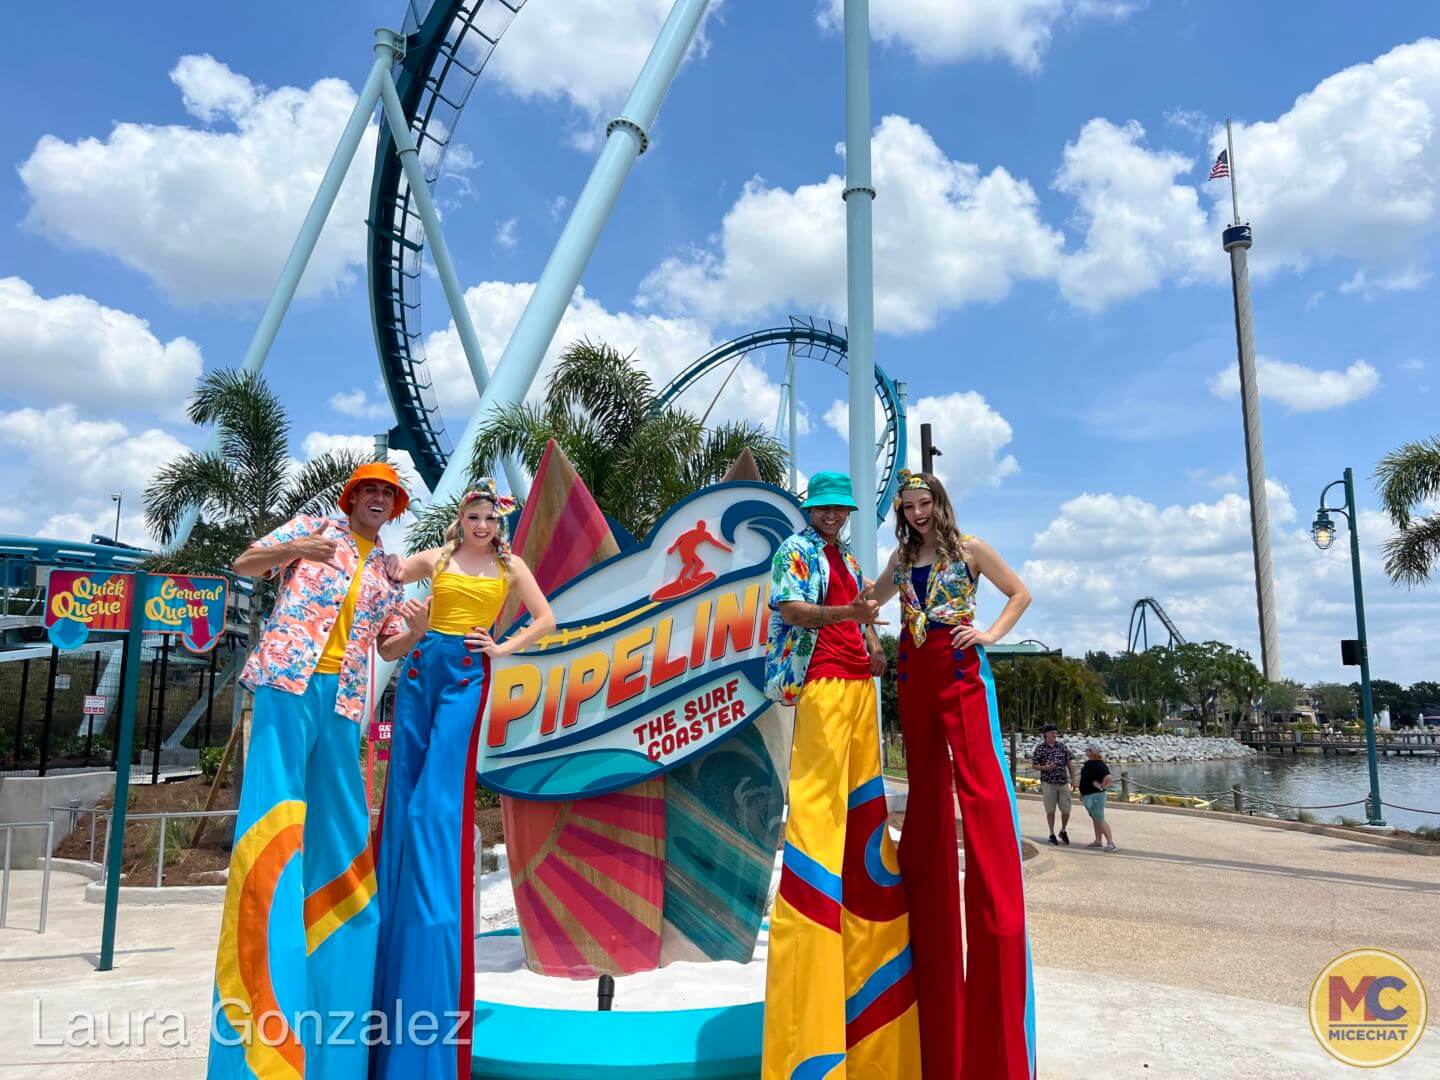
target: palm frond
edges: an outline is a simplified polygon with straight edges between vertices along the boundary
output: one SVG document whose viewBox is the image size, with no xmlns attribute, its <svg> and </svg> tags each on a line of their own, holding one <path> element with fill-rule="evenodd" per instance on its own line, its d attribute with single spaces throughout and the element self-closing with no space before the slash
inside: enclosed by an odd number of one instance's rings
<svg viewBox="0 0 1440 1080">
<path fill-rule="evenodd" d="M 1398 529 L 1405 529 L 1408 525 L 1414 508 L 1423 501 L 1440 497 L 1440 436 L 1428 440 L 1407 443 L 1383 457 L 1377 465 L 1371 477 L 1376 481 L 1382 507 Z"/>
<path fill-rule="evenodd" d="M 442 502 L 430 502 L 416 511 L 414 520 L 406 530 L 406 545 L 408 553 L 413 554 L 427 549 L 441 546 L 444 542 L 444 533 L 457 516 L 459 501 L 459 496 Z"/>
<path fill-rule="evenodd" d="M 734 421 L 707 430 L 699 452 L 686 463 L 685 480 L 692 491 L 717 482 L 747 447 L 754 457 L 762 479 L 766 482 L 782 486 L 787 482 L 788 453 L 782 443 L 757 425 Z"/>
<path fill-rule="evenodd" d="M 261 375 L 253 372 L 220 369 L 202 375 L 189 408 L 190 419 L 198 425 L 215 425 L 219 436 L 221 453 L 234 464 L 247 489 L 247 496 L 253 506 L 274 510 L 281 502 L 289 444 L 290 422 L 282 402 Z"/>
<path fill-rule="evenodd" d="M 532 474 L 538 466 L 550 438 L 559 440 L 563 433 L 550 419 L 532 406 L 517 404 L 499 407 L 491 411 L 477 434 L 470 465 L 469 480 L 498 473 L 502 458 L 514 458 L 520 460 Z"/>
<path fill-rule="evenodd" d="M 1392 583 L 1412 588 L 1428 582 L 1433 569 L 1440 560 L 1440 514 L 1411 521 L 1384 544 L 1385 570 Z"/>
<path fill-rule="evenodd" d="M 649 374 L 631 362 L 633 354 L 623 355 L 609 345 L 583 339 L 566 347 L 551 375 L 546 394 L 546 413 L 553 416 L 582 412 L 588 419 L 610 430 L 617 443 L 626 443 L 651 412 L 654 404 L 654 386 Z"/>
<path fill-rule="evenodd" d="M 144 509 L 147 527 L 162 543 L 169 544 L 183 518 L 192 510 L 213 514 L 222 519 L 246 512 L 246 493 L 233 465 L 220 453 L 185 453 L 160 468 L 145 488 Z"/>
<path fill-rule="evenodd" d="M 300 514 L 322 514 L 331 512 L 346 482 L 355 469 L 372 459 L 362 452 L 345 450 L 324 453 L 314 458 L 287 478 L 279 503 L 277 516 L 283 521 Z"/>
</svg>

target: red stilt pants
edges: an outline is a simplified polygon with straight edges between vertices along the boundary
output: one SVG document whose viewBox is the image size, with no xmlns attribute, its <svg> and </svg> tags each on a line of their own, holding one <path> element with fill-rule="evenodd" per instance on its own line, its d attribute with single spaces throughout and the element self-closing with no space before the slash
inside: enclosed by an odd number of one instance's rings
<svg viewBox="0 0 1440 1080">
<path fill-rule="evenodd" d="M 909 899 L 925 1080 L 1024 1080 L 1035 1075 L 1034 1001 L 1021 872 L 1018 820 L 998 723 L 993 678 L 982 647 L 954 651 L 946 631 L 933 628 L 919 649 L 906 635 L 901 641 L 898 670 L 900 711 L 910 788 L 898 858 Z M 954 798 L 958 793 L 965 845 L 963 946 Z"/>
</svg>

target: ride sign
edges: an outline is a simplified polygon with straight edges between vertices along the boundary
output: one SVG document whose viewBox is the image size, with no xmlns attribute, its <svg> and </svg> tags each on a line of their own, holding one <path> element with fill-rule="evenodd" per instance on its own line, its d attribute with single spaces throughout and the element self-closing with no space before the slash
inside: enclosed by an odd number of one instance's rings
<svg viewBox="0 0 1440 1080">
<path fill-rule="evenodd" d="M 646 544 L 624 551 L 567 583 L 550 600 L 559 626 L 529 649 L 494 661 L 481 732 L 478 768 L 483 785 L 521 799 L 562 800 L 601 795 L 665 773 L 738 733 L 771 704 L 763 693 L 771 559 L 783 540 L 805 524 L 795 498 L 766 484 L 742 481 L 713 486 L 676 505 L 654 528 Z"/>
<path fill-rule="evenodd" d="M 187 648 L 200 654 L 213 650 L 223 632 L 229 583 L 221 577 L 178 575 L 160 575 L 56 569 L 49 574 L 44 620 L 51 643 L 66 650 L 83 644 L 91 631 L 121 631 L 130 629 L 137 587 L 140 593 L 141 627 L 142 632 L 179 634 Z"/>
</svg>

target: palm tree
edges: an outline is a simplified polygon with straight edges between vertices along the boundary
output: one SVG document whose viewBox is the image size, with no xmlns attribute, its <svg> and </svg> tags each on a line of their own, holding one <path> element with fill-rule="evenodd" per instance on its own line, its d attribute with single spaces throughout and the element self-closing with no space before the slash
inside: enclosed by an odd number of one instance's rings
<svg viewBox="0 0 1440 1080">
<path fill-rule="evenodd" d="M 160 572 L 185 573 L 222 572 L 249 543 L 297 514 L 322 513 L 333 507 L 348 476 L 369 458 L 359 452 L 327 452 L 296 468 L 290 454 L 291 423 L 282 403 L 259 374 L 218 369 L 202 377 L 186 412 L 196 426 L 217 428 L 220 449 L 188 452 L 161 468 L 145 489 L 145 512 L 148 529 L 164 544 L 169 546 L 186 514 L 198 509 L 201 519 L 184 545 L 155 557 L 147 568 Z"/>
<path fill-rule="evenodd" d="M 1407 443 L 1383 457 L 1375 469 L 1374 478 L 1378 483 L 1381 505 L 1399 532 L 1385 544 L 1386 572 L 1393 583 L 1413 587 L 1428 581 L 1436 560 L 1440 558 L 1440 511 L 1417 518 L 1412 514 L 1423 502 L 1440 498 L 1440 436 L 1427 440 Z"/>
<path fill-rule="evenodd" d="M 349 475 L 368 458 L 357 452 L 327 452 L 297 467 L 290 455 L 291 422 L 281 402 L 259 374 L 219 369 L 202 376 L 187 411 L 190 420 L 199 427 L 214 426 L 219 434 L 219 450 L 190 451 L 162 467 L 146 487 L 144 498 L 146 522 L 151 532 L 168 548 L 187 512 L 198 510 L 201 516 L 185 544 L 147 559 L 146 569 L 158 573 L 228 573 L 233 559 L 253 541 L 297 514 L 322 513 L 333 507 Z M 275 595 L 275 582 L 256 580 L 249 607 L 248 641 L 252 647 L 259 641 L 259 626 Z M 235 693 L 232 727 L 242 720 L 242 695 Z"/>
<path fill-rule="evenodd" d="M 478 434 L 471 464 L 473 476 L 493 474 L 501 458 L 516 457 L 534 472 L 551 438 L 566 452 L 602 510 L 642 540 L 670 506 L 698 489 L 718 481 L 744 448 L 751 449 L 764 481 L 781 485 L 788 464 L 784 447 L 756 425 L 736 422 L 707 427 L 703 420 L 672 406 L 661 406 L 651 377 L 611 346 L 581 340 L 566 347 L 550 377 L 542 404 L 503 406 L 492 413 Z"/>
</svg>

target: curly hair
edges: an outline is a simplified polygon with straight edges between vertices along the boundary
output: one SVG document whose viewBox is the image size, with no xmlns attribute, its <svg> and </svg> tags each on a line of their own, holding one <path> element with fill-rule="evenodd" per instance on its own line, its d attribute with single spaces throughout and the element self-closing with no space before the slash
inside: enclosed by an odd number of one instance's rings
<svg viewBox="0 0 1440 1080">
<path fill-rule="evenodd" d="M 933 500 L 932 521 L 939 553 L 952 563 L 964 559 L 966 552 L 965 537 L 956 524 L 953 506 L 941 482 L 933 474 L 919 472 L 912 474 L 906 490 L 928 490 Z M 908 575 L 923 541 L 920 533 L 911 527 L 903 509 L 903 496 L 897 495 L 894 502 L 896 535 L 898 544 L 897 567 L 902 575 Z"/>
</svg>

